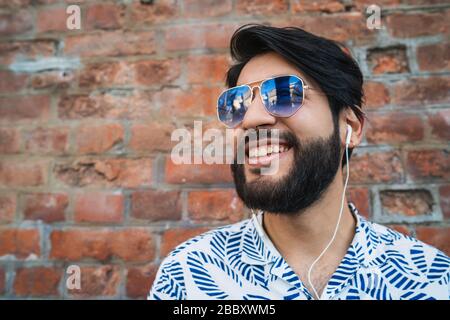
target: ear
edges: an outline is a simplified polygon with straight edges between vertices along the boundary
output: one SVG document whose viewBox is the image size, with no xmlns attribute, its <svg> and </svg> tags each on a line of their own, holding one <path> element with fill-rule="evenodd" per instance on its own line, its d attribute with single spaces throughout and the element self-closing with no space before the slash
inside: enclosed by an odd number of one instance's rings
<svg viewBox="0 0 450 320">
<path fill-rule="evenodd" d="M 344 111 L 341 115 L 340 120 L 341 133 L 341 139 L 344 146 L 346 141 L 348 131 L 347 126 L 350 126 L 352 132 L 350 134 L 348 147 L 351 149 L 355 147 L 361 143 L 363 136 L 363 130 L 365 121 L 364 117 L 358 118 L 356 114 L 353 109 L 348 107 Z"/>
</svg>

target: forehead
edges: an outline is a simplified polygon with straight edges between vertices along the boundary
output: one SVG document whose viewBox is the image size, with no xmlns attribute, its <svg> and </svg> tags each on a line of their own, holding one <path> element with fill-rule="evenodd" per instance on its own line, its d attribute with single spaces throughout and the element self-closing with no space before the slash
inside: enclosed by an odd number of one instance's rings
<svg viewBox="0 0 450 320">
<path fill-rule="evenodd" d="M 293 74 L 305 79 L 304 75 L 293 65 L 282 57 L 275 53 L 271 52 L 256 56 L 247 62 L 241 71 L 237 81 L 237 85 L 245 84 L 271 77 L 280 75 L 284 75 Z"/>
</svg>

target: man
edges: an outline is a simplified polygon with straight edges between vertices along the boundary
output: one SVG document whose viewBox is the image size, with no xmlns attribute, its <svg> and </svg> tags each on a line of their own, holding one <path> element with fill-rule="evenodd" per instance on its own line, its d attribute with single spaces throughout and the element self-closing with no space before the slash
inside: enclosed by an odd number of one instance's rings
<svg viewBox="0 0 450 320">
<path fill-rule="evenodd" d="M 349 165 L 346 165 L 353 149 L 361 142 L 365 116 L 361 110 L 363 77 L 357 64 L 341 46 L 330 40 L 319 37 L 298 28 L 279 28 L 260 25 L 246 25 L 236 31 L 231 40 L 231 55 L 237 62 L 227 73 L 227 90 L 218 98 L 218 118 L 228 127 L 233 128 L 242 141 L 242 133 L 255 129 L 264 147 L 246 145 L 245 163 L 233 163 L 231 167 L 238 195 L 246 206 L 256 211 L 252 218 L 202 234 L 181 244 L 163 260 L 149 294 L 148 299 L 449 299 L 450 260 L 442 252 L 413 238 L 403 235 L 385 227 L 365 220 L 351 202 L 344 206 Z M 277 170 L 267 175 L 262 171 L 275 161 Z M 279 131 L 278 144 L 271 140 L 271 133 Z M 270 132 L 265 139 L 260 133 L 264 129 Z"/>
</svg>

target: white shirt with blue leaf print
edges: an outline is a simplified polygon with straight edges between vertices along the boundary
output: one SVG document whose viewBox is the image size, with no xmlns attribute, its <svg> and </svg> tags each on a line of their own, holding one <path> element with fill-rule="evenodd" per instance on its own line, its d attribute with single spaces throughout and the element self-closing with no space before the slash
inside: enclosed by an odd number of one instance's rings
<svg viewBox="0 0 450 320">
<path fill-rule="evenodd" d="M 237 223 L 215 229 L 193 238 L 177 246 L 161 263 L 152 287 L 148 295 L 148 299 L 203 299 L 245 299 L 304 300 L 313 298 L 299 278 L 276 249 L 261 226 L 262 213 Z M 348 204 L 357 221 L 355 235 L 345 256 L 322 292 L 321 299 L 399 299 L 403 300 L 424 299 L 449 299 L 450 259 L 442 252 L 420 241 L 375 223 L 370 222 L 360 216 L 353 203 Z"/>
</svg>

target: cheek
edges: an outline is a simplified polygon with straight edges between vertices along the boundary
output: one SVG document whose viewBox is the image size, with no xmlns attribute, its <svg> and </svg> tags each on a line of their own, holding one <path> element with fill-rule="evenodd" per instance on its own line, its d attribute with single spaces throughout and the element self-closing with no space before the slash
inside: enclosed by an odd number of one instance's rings
<svg viewBox="0 0 450 320">
<path fill-rule="evenodd" d="M 291 117 L 283 119 L 285 124 L 290 130 L 296 134 L 299 139 L 313 139 L 319 137 L 329 137 L 333 131 L 333 121 L 331 111 L 328 104 L 320 103 L 315 103 L 308 101 L 300 110 Z"/>
</svg>

